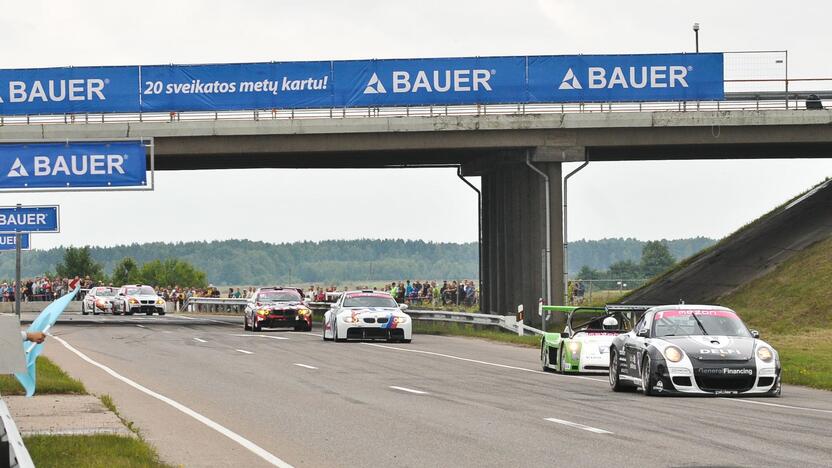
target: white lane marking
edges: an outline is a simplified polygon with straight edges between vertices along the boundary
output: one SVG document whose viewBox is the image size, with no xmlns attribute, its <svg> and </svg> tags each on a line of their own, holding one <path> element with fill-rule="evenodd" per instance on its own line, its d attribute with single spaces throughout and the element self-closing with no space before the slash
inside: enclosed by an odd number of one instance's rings
<svg viewBox="0 0 832 468">
<path fill-rule="evenodd" d="M 389 386 L 389 388 L 406 392 L 414 394 L 425 395 L 430 393 L 422 391 L 407 388 L 398 386 Z"/>
<path fill-rule="evenodd" d="M 305 368 L 314 370 L 319 368 L 313 366 L 299 363 L 294 363 L 295 366 L 297 366 Z"/>
<path fill-rule="evenodd" d="M 543 418 L 548 421 L 580 429 L 599 434 L 613 434 L 612 432 L 597 428 L 573 422 L 554 418 Z"/>
<path fill-rule="evenodd" d="M 539 374 L 550 375 L 556 377 L 572 378 L 607 383 L 608 379 L 602 379 L 582 376 L 572 375 L 554 374 L 542 371 L 519 367 L 477 360 L 450 355 L 420 350 L 405 348 L 401 348 L 390 346 L 371 343 L 360 343 L 365 345 L 383 348 L 416 353 L 436 356 L 468 362 L 521 371 Z"/>
<path fill-rule="evenodd" d="M 832 410 L 828 410 L 796 406 L 778 404 L 744 399 L 720 397 L 720 399 L 731 401 L 735 401 L 747 403 L 788 409 L 792 409 L 832 414 Z"/>
<path fill-rule="evenodd" d="M 207 341 L 199 338 L 194 337 L 196 338 L 192 338 L 196 341 L 202 343 L 207 343 Z"/>
<path fill-rule="evenodd" d="M 173 317 L 178 318 L 190 320 L 197 320 L 194 318 L 190 317 L 182 315 L 183 316 L 175 316 Z"/>
<path fill-rule="evenodd" d="M 237 351 L 241 353 L 247 354 L 250 355 L 255 353 L 246 350 L 238 349 L 234 349 Z"/>
<path fill-rule="evenodd" d="M 121 375 L 110 368 L 93 360 L 83 353 L 75 348 L 60 337 L 54 336 L 53 338 L 59 342 L 66 348 L 88 363 L 101 369 L 113 377 L 138 390 L 169 405 L 187 415 L 193 418 L 232 440 L 250 451 L 272 465 L 284 468 L 292 468 L 292 465 L 284 461 L 252 442 L 212 420 L 174 400 L 149 389 L 128 378 Z"/>
<path fill-rule="evenodd" d="M 136 324 L 136 326 L 142 328 L 146 328 L 145 326 L 140 324 Z"/>
<path fill-rule="evenodd" d="M 316 333 L 310 332 L 298 332 L 295 334 L 301 334 L 313 336 L 318 337 L 320 338 L 324 335 Z"/>
<path fill-rule="evenodd" d="M 289 340 L 289 338 L 285 337 L 271 336 L 267 335 L 249 334 L 232 334 L 229 336 L 244 337 L 255 337 L 272 339 L 281 340 Z"/>
</svg>

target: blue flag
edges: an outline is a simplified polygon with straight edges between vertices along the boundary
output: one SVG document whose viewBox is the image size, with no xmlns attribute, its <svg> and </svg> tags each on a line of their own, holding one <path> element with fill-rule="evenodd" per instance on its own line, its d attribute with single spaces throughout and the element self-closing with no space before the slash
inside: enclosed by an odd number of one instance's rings
<svg viewBox="0 0 832 468">
<path fill-rule="evenodd" d="M 46 332 L 52 327 L 59 317 L 77 294 L 80 289 L 80 283 L 74 290 L 51 303 L 43 310 L 28 328 L 26 332 Z M 36 360 L 43 350 L 43 344 L 29 343 L 24 341 L 23 344 L 26 354 L 27 364 L 27 372 L 14 374 L 17 379 L 25 389 L 27 398 L 33 396 L 36 389 Z"/>
</svg>

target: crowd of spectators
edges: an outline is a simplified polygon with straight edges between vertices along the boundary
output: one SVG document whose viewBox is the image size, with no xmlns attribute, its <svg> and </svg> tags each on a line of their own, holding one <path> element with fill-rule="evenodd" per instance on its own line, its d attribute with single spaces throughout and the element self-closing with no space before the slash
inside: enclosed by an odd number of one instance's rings
<svg viewBox="0 0 832 468">
<path fill-rule="evenodd" d="M 351 287 L 344 286 L 340 292 L 335 286 L 310 286 L 305 292 L 306 300 L 317 302 L 327 302 L 337 297 L 336 293 L 351 290 L 379 290 L 388 292 L 400 303 L 440 306 L 444 305 L 473 306 L 479 302 L 479 291 L 476 282 L 471 280 L 449 281 L 431 281 L 408 280 L 372 286 L 368 285 Z M 51 278 L 46 275 L 22 280 L 21 300 L 25 302 L 42 301 L 51 301 L 70 291 L 70 282 L 80 281 L 82 290 L 100 286 L 117 287 L 121 286 L 96 281 L 87 276 L 83 278 L 63 278 L 56 276 Z M 176 310 L 181 310 L 183 304 L 192 297 L 235 298 L 248 299 L 255 293 L 256 287 L 239 287 L 222 290 L 212 285 L 205 288 L 192 288 L 176 286 L 156 288 L 158 294 Z M 3 302 L 13 302 L 15 298 L 15 282 L 5 281 L 0 284 Z M 75 298 L 82 300 L 85 290 Z"/>
<path fill-rule="evenodd" d="M 21 280 L 20 300 L 25 302 L 46 301 L 51 301 L 61 296 L 70 291 L 70 284 L 80 280 L 82 289 L 88 289 L 93 286 L 98 286 L 99 284 L 92 281 L 89 277 L 81 278 L 77 277 L 71 278 L 63 278 L 59 276 L 50 277 L 46 275 L 43 276 L 30 278 Z M 0 285 L 0 290 L 3 302 L 14 302 L 17 287 L 15 281 L 3 281 Z M 83 297 L 79 295 L 75 300 L 79 300 Z"/>
</svg>

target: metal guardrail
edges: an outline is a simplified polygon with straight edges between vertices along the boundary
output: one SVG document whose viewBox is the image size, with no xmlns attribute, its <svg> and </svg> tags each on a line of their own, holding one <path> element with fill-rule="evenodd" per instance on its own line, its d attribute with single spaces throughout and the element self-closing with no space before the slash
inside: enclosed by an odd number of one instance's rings
<svg viewBox="0 0 832 468">
<path fill-rule="evenodd" d="M 13 420 L 6 404 L 0 399 L 0 468 L 34 468 L 34 464 L 24 444 L 16 425 Z"/>
<path fill-rule="evenodd" d="M 457 312 L 437 310 L 421 310 L 409 309 L 404 311 L 415 320 L 430 322 L 458 323 L 491 326 L 495 326 L 515 333 L 528 332 L 537 335 L 542 335 L 543 331 L 518 322 L 515 316 L 506 316 L 486 314 Z M 248 303 L 248 299 L 236 298 L 222 298 L 192 297 L 184 302 L 181 311 L 193 311 L 196 306 L 216 306 L 243 307 Z M 324 302 L 309 302 L 310 308 L 317 311 L 327 311 L 331 304 Z"/>
<path fill-rule="evenodd" d="M 408 310 L 404 311 L 415 320 L 434 322 L 443 322 L 469 324 L 491 326 L 496 326 L 515 333 L 522 334 L 520 330 L 538 335 L 544 334 L 541 330 L 534 328 L 517 321 L 515 316 L 508 316 L 474 313 L 455 312 L 436 310 Z"/>
<path fill-rule="evenodd" d="M 211 297 L 191 297 L 183 302 L 180 310 L 185 311 L 193 311 L 196 306 L 213 306 L 236 307 L 245 307 L 249 302 L 249 300 L 245 298 L 233 298 Z M 312 310 L 325 310 L 329 309 L 330 303 L 324 302 L 308 302 L 308 304 Z"/>
</svg>

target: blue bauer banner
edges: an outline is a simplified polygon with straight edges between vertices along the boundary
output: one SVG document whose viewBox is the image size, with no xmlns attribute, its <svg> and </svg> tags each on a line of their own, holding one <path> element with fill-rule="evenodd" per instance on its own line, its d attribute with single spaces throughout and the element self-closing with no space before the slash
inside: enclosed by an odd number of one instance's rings
<svg viewBox="0 0 832 468">
<path fill-rule="evenodd" d="M 40 206 L 0 207 L 0 233 L 31 232 L 59 232 L 60 228 L 59 217 L 59 206 L 51 205 L 53 206 Z"/>
<path fill-rule="evenodd" d="M 549 56 L 528 57 L 528 102 L 597 102 L 719 100 L 724 99 L 724 69 L 723 54 L 718 53 L 688 54 Z"/>
<path fill-rule="evenodd" d="M 147 187 L 147 168 L 145 143 L 140 140 L 126 141 L 75 142 L 61 143 L 30 143 L 0 144 L 0 190 L 12 191 L 85 188 Z"/>
<path fill-rule="evenodd" d="M 174 65 L 0 70 L 0 115 L 206 111 L 269 109 L 495 104 L 716 100 L 724 98 L 724 60 L 722 52 L 695 54 L 595 55 L 443 58 L 190 65 Z"/>
<path fill-rule="evenodd" d="M 16 251 L 16 234 L 0 234 L 0 251 Z M 26 233 L 21 233 L 21 250 L 30 250 L 30 234 Z"/>
<path fill-rule="evenodd" d="M 161 111 L 202 111 L 287 108 L 332 108 L 332 91 L 331 62 L 300 62 L 276 63 L 148 66 L 141 67 L 141 88 L 142 110 L 146 112 Z"/>
<path fill-rule="evenodd" d="M 138 90 L 139 80 L 139 66 L 121 66 L 119 67 L 85 67 L 0 70 L 0 114 L 6 115 L 83 113 L 131 113 L 140 111 L 140 103 Z"/>
<path fill-rule="evenodd" d="M 425 105 L 451 105 L 525 102 L 525 57 L 485 57 L 473 58 L 338 61 L 332 63 L 335 85 L 335 107 L 367 107 Z"/>
</svg>

